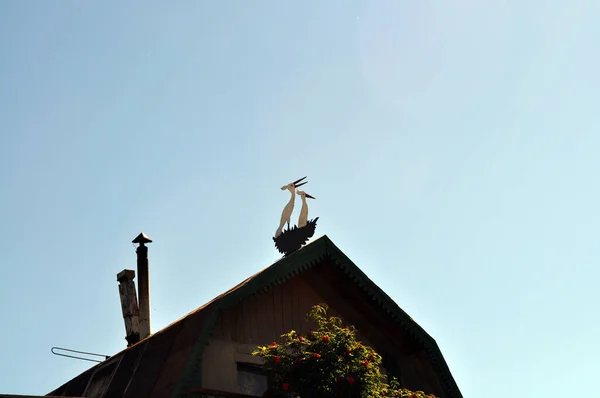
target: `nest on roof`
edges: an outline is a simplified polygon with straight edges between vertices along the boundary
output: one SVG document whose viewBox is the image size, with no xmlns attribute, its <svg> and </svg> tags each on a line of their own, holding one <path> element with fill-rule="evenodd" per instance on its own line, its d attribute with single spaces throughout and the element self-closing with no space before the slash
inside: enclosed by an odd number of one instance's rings
<svg viewBox="0 0 600 398">
<path fill-rule="evenodd" d="M 279 237 L 273 238 L 276 247 L 279 252 L 285 255 L 289 255 L 302 247 L 314 235 L 318 218 L 308 221 L 306 225 L 300 228 L 295 225 L 291 228 L 282 231 L 281 235 Z"/>
</svg>

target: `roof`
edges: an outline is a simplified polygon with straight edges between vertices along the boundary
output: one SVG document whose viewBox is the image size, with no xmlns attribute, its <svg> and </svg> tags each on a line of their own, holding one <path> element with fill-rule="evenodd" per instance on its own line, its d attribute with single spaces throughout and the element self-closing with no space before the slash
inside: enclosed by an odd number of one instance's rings
<svg viewBox="0 0 600 398">
<path fill-rule="evenodd" d="M 0 398 L 46 398 L 59 398 L 55 396 L 42 396 L 22 395 L 12 395 L 0 394 Z M 61 397 L 64 398 L 83 398 L 81 397 Z"/>
<path fill-rule="evenodd" d="M 57 396 L 114 397 L 164 397 L 180 395 L 191 388 L 202 386 L 202 356 L 204 347 L 209 343 L 211 334 L 217 325 L 221 312 L 249 297 L 269 290 L 318 264 L 325 259 L 330 260 L 376 302 L 392 321 L 400 325 L 425 350 L 440 380 L 448 398 L 463 398 L 435 341 L 384 292 L 363 273 L 327 236 L 323 236 L 296 252 L 283 258 L 170 325 L 81 374 L 49 394 Z"/>
</svg>

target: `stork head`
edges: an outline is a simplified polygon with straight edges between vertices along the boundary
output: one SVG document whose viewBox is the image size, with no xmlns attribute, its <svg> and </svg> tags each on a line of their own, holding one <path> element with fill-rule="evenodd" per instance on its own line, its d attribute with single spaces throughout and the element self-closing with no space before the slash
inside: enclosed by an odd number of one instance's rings
<svg viewBox="0 0 600 398">
<path fill-rule="evenodd" d="M 301 186 L 307 183 L 307 181 L 301 183 L 299 182 L 303 180 L 307 177 L 306 176 L 304 177 L 282 187 L 281 186 L 281 190 L 289 190 L 293 193 L 295 189 L 296 188 Z"/>
<path fill-rule="evenodd" d="M 315 199 L 314 197 L 308 194 L 303 191 L 297 190 L 296 193 L 302 198 L 306 198 Z"/>
</svg>

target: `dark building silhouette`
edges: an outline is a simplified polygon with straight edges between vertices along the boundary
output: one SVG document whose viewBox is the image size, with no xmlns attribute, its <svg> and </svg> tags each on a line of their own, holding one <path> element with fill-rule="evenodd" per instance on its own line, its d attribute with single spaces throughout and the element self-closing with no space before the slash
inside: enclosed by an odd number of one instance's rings
<svg viewBox="0 0 600 398">
<path fill-rule="evenodd" d="M 331 314 L 356 327 L 361 340 L 382 355 L 386 372 L 397 376 L 406 388 L 432 393 L 441 398 L 463 398 L 435 341 L 384 292 L 369 279 L 328 237 L 324 236 L 261 271 L 165 328 L 138 341 L 52 391 L 48 396 L 102 398 L 151 398 L 212 396 L 229 397 L 245 395 L 261 396 L 267 387 L 267 380 L 260 370 L 260 359 L 250 354 L 256 346 L 269 344 L 291 329 L 306 333 L 309 328 L 304 316 L 315 304 L 326 303 Z"/>
</svg>

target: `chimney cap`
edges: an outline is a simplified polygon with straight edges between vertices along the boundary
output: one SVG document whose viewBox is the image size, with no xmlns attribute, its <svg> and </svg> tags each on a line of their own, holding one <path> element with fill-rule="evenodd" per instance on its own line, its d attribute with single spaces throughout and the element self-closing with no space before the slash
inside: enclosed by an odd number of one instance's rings
<svg viewBox="0 0 600 398">
<path fill-rule="evenodd" d="M 131 242 L 134 243 L 138 243 L 142 245 L 145 243 L 151 243 L 152 241 L 149 237 L 142 232 Z"/>
<path fill-rule="evenodd" d="M 133 280 L 135 277 L 135 271 L 133 270 L 129 270 L 125 269 L 117 274 L 117 280 L 118 282 L 129 281 Z"/>
</svg>

